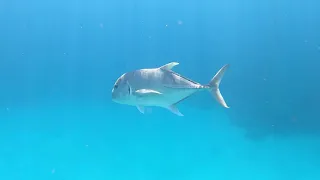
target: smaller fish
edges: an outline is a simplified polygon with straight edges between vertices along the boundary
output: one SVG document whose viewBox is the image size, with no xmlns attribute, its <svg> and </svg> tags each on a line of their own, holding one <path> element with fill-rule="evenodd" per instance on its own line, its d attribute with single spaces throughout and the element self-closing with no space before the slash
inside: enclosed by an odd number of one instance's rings
<svg viewBox="0 0 320 180">
<path fill-rule="evenodd" d="M 222 78 L 225 72 L 229 68 L 229 64 L 222 67 L 211 80 L 207 85 L 202 85 L 173 71 L 172 68 L 180 63 L 175 62 L 171 62 L 160 67 L 148 69 L 140 69 L 130 72 L 128 72 L 120 76 L 115 83 L 112 92 L 112 100 L 117 103 L 134 106 L 142 113 L 146 112 L 144 107 L 153 106 L 165 108 L 169 110 L 173 113 L 179 116 L 183 116 L 176 106 L 176 105 L 197 92 L 205 90 L 209 91 L 222 107 L 229 108 L 220 92 L 219 87 Z"/>
</svg>

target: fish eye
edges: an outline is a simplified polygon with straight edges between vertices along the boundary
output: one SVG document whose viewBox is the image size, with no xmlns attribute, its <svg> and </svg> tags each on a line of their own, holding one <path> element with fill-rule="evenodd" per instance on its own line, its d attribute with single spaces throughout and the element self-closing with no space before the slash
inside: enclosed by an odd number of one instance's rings
<svg viewBox="0 0 320 180">
<path fill-rule="evenodd" d="M 118 85 L 115 85 L 114 88 L 117 89 L 118 87 Z"/>
</svg>

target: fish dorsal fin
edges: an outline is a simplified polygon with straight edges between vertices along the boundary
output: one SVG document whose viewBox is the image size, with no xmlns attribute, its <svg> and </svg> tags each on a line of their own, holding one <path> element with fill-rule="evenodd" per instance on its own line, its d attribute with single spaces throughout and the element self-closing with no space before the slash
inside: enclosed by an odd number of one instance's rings
<svg viewBox="0 0 320 180">
<path fill-rule="evenodd" d="M 178 62 L 171 62 L 169 63 L 164 65 L 159 68 L 165 70 L 170 70 L 175 66 L 179 64 Z"/>
</svg>

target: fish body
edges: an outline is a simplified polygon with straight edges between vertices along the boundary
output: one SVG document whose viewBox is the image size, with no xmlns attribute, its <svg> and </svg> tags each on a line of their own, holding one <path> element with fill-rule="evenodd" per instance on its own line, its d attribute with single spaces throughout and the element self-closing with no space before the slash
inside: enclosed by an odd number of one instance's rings
<svg viewBox="0 0 320 180">
<path fill-rule="evenodd" d="M 225 102 L 219 90 L 219 85 L 222 77 L 229 65 L 223 66 L 213 78 L 208 85 L 204 85 L 185 77 L 173 71 L 172 68 L 180 63 L 172 62 L 157 68 L 141 69 L 126 73 L 119 77 L 115 83 L 112 92 L 112 100 L 117 103 L 136 106 L 141 113 L 144 113 L 144 107 L 149 106 L 155 106 L 165 108 L 176 114 L 176 115 L 183 116 L 183 114 L 177 109 L 176 105 L 193 94 L 200 91 L 206 90 L 210 91 L 220 104 L 226 108 L 229 108 Z"/>
</svg>

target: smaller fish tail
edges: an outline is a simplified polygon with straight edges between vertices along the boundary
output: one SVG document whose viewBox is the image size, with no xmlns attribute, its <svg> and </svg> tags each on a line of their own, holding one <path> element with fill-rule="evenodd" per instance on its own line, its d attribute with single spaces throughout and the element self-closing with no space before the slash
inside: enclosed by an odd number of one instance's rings
<svg viewBox="0 0 320 180">
<path fill-rule="evenodd" d="M 224 99 L 219 89 L 220 83 L 226 70 L 228 69 L 230 65 L 228 64 L 224 66 L 216 73 L 216 74 L 211 80 L 208 85 L 211 88 L 209 89 L 213 97 L 217 100 L 219 104 L 226 108 L 229 108 Z"/>
</svg>

